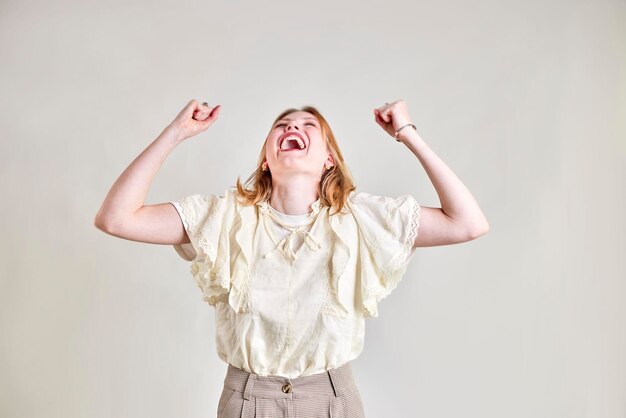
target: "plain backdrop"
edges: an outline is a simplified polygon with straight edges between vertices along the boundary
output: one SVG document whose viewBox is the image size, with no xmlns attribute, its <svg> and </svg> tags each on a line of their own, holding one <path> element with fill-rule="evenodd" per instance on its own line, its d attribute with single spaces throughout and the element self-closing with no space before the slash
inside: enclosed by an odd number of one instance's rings
<svg viewBox="0 0 626 418">
<path fill-rule="evenodd" d="M 420 135 L 472 191 L 491 225 L 489 233 L 465 244 L 418 249 L 401 284 L 380 306 L 380 316 L 368 322 L 364 352 L 352 363 L 368 417 L 491 418 L 623 418 L 626 414 L 626 221 L 626 1 L 548 1 L 282 1 L 1 1 L 0 6 L 0 182 L 2 189 L 0 283 L 0 416 L 8 418 L 214 417 L 226 370 L 214 348 L 214 311 L 202 299 L 188 266 L 170 246 L 146 244 L 112 237 L 93 227 L 93 219 L 112 183 L 192 98 L 223 106 L 219 120 L 205 132 L 181 144 L 168 157 L 153 182 L 145 204 L 157 204 L 195 193 L 220 193 L 251 173 L 273 118 L 288 107 L 315 105 L 329 120 L 360 191 L 395 197 L 410 193 L 424 206 L 440 207 L 438 196 L 416 157 L 374 123 L 373 108 L 403 98 Z"/>
</svg>

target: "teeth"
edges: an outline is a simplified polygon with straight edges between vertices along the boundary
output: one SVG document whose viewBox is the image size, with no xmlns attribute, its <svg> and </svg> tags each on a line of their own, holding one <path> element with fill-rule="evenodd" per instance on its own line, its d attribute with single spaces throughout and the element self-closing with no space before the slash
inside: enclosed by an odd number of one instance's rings
<svg viewBox="0 0 626 418">
<path fill-rule="evenodd" d="M 305 146 L 303 141 L 302 140 L 302 139 L 295 135 L 290 135 L 283 140 L 281 144 L 280 149 L 283 150 L 287 148 L 287 141 L 292 140 L 298 141 L 297 142 L 300 149 L 304 149 Z"/>
</svg>

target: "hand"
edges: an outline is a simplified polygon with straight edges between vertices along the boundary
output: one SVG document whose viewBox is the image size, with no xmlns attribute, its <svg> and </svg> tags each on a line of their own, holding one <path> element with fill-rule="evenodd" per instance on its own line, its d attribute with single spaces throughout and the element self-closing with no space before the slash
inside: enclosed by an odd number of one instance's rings
<svg viewBox="0 0 626 418">
<path fill-rule="evenodd" d="M 401 98 L 391 103 L 386 103 L 384 106 L 374 109 L 375 120 L 388 134 L 395 138 L 395 133 L 397 129 L 409 123 L 412 123 L 408 113 L 408 109 L 406 104 Z M 412 129 L 410 126 L 402 130 L 401 134 L 403 134 L 406 129 Z"/>
<path fill-rule="evenodd" d="M 204 131 L 218 118 L 221 105 L 213 107 L 204 104 L 200 104 L 197 100 L 192 99 L 180 112 L 168 127 L 174 130 L 181 141 L 194 136 Z"/>
</svg>

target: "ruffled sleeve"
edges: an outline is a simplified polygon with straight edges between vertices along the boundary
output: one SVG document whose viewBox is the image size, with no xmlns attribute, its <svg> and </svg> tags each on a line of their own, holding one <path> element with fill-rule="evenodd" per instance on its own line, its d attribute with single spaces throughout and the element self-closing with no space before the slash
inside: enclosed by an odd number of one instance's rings
<svg viewBox="0 0 626 418">
<path fill-rule="evenodd" d="M 359 235 L 358 241 L 359 257 L 358 263 L 361 284 L 360 288 L 365 317 L 378 317 L 378 303 L 394 290 L 404 275 L 409 262 L 415 253 L 414 241 L 418 233 L 420 211 L 421 207 L 411 195 L 405 195 L 395 198 L 374 195 L 362 192 L 352 192 L 348 204 L 358 225 Z"/>
<path fill-rule="evenodd" d="M 231 227 L 235 203 L 234 191 L 229 188 L 223 196 L 195 194 L 170 202 L 177 210 L 191 243 L 172 245 L 181 258 L 187 261 L 191 261 L 191 273 L 203 293 L 203 299 L 211 305 L 215 305 L 219 300 L 227 300 L 230 287 L 230 278 L 228 262 L 229 258 L 229 232 Z"/>
</svg>

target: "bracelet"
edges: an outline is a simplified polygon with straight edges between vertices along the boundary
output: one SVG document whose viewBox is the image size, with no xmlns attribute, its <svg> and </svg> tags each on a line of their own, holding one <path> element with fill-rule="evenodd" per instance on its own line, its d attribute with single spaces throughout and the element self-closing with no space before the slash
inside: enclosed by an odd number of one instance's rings
<svg viewBox="0 0 626 418">
<path fill-rule="evenodd" d="M 402 142 L 398 139 L 398 135 L 400 131 L 404 128 L 408 126 L 412 126 L 415 131 L 417 131 L 417 129 L 415 125 L 411 123 L 409 123 L 399 128 L 395 133 L 395 140 L 398 142 Z"/>
</svg>

